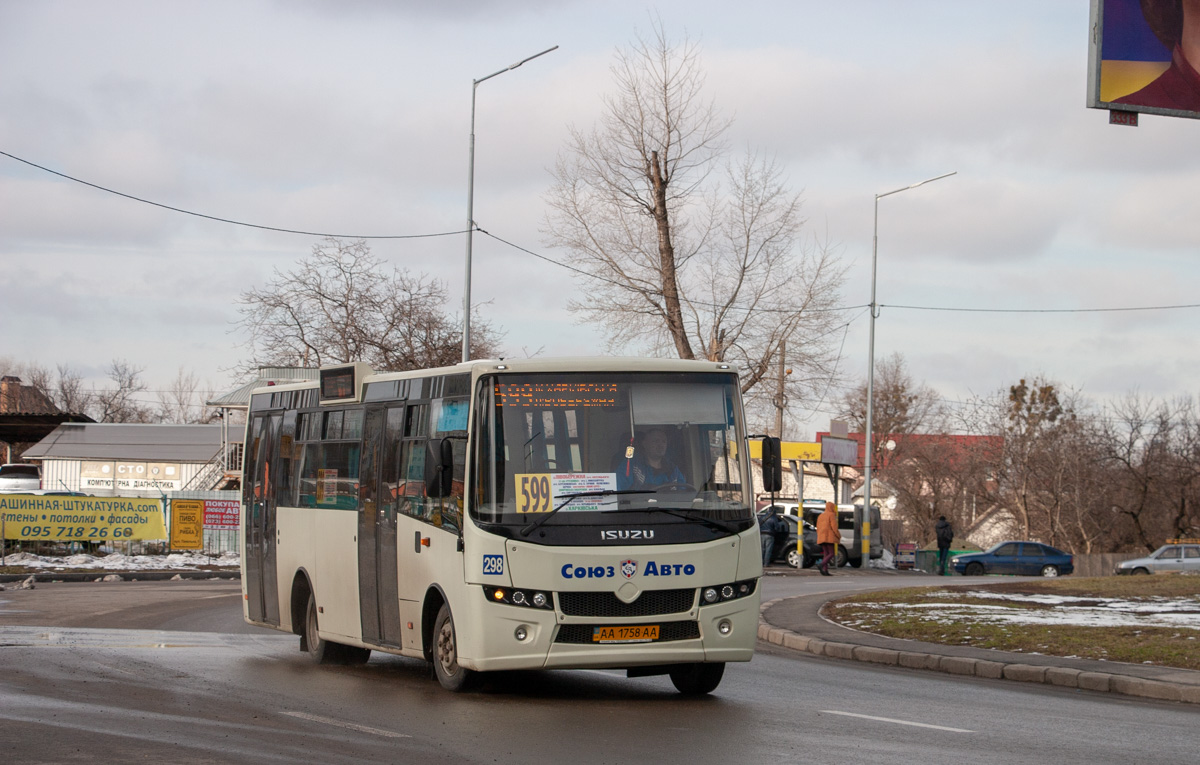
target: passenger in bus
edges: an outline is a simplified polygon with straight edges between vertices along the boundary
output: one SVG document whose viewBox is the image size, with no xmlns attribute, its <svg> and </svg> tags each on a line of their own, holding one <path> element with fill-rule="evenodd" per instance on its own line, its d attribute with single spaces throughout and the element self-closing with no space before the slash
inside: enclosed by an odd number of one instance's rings
<svg viewBox="0 0 1200 765">
<path fill-rule="evenodd" d="M 666 430 L 659 428 L 654 428 L 643 434 L 641 446 L 635 453 L 629 465 L 628 477 L 623 470 L 618 473 L 618 488 L 623 489 L 633 489 L 650 488 L 675 484 L 686 484 L 687 480 L 682 470 L 667 457 L 668 445 L 668 436 Z"/>
</svg>

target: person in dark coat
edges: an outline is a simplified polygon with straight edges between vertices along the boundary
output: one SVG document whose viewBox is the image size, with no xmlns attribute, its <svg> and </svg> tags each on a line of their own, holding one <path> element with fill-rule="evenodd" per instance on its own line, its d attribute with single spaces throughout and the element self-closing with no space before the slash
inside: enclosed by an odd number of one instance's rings
<svg viewBox="0 0 1200 765">
<path fill-rule="evenodd" d="M 771 562 L 776 544 L 781 536 L 786 540 L 787 528 L 784 522 L 779 518 L 777 506 L 771 505 L 761 525 L 762 562 L 765 569 Z"/>
<path fill-rule="evenodd" d="M 944 515 L 939 517 L 935 527 L 936 538 L 938 547 L 938 563 L 939 575 L 946 575 L 946 568 L 950 549 L 954 536 L 952 525 L 947 521 Z"/>
</svg>

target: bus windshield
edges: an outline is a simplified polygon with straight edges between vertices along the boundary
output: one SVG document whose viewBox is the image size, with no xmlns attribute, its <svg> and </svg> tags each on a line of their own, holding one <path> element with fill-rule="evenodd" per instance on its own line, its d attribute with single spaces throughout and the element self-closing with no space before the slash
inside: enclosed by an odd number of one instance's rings
<svg viewBox="0 0 1200 765">
<path fill-rule="evenodd" d="M 480 522 L 526 533 L 536 527 L 533 542 L 595 544 L 595 528 L 660 527 L 654 542 L 693 540 L 745 530 L 753 518 L 736 446 L 742 437 L 737 375 L 726 373 L 559 373 L 508 375 L 485 378 L 478 392 L 478 437 L 476 441 L 476 501 L 470 504 L 473 517 Z"/>
</svg>

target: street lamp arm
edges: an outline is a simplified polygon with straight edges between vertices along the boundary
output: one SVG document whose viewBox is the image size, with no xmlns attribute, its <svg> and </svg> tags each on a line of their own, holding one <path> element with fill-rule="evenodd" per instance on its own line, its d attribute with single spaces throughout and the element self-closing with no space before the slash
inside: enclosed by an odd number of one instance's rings
<svg viewBox="0 0 1200 765">
<path fill-rule="evenodd" d="M 932 178 L 931 178 L 897 189 L 888 192 L 880 193 L 875 195 L 875 200 L 891 195 L 916 188 L 925 184 L 951 176 L 956 174 L 957 170 Z"/>
<path fill-rule="evenodd" d="M 491 78 L 512 70 L 519 67 L 525 63 L 536 58 L 558 49 L 558 44 L 548 49 L 528 57 L 505 68 L 479 79 L 473 80 L 473 84 L 477 85 Z"/>
</svg>

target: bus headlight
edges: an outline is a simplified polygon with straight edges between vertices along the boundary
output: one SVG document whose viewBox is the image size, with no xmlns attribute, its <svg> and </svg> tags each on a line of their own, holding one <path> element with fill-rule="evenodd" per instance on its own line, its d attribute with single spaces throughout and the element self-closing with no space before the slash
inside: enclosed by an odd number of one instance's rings
<svg viewBox="0 0 1200 765">
<path fill-rule="evenodd" d="M 719 633 L 722 635 L 728 635 L 732 632 L 733 626 L 731 622 L 727 619 L 722 619 L 718 624 L 717 628 Z"/>
<path fill-rule="evenodd" d="M 528 608 L 553 609 L 552 599 L 548 593 L 491 586 L 484 586 L 485 595 L 489 601 Z"/>
<path fill-rule="evenodd" d="M 701 605 L 707 605 L 742 598 L 755 593 L 756 580 L 745 580 L 704 588 L 701 592 Z"/>
<path fill-rule="evenodd" d="M 517 627 L 514 633 L 515 639 L 520 642 L 524 642 L 528 636 L 528 632 L 525 625 L 520 625 L 522 626 Z"/>
</svg>

